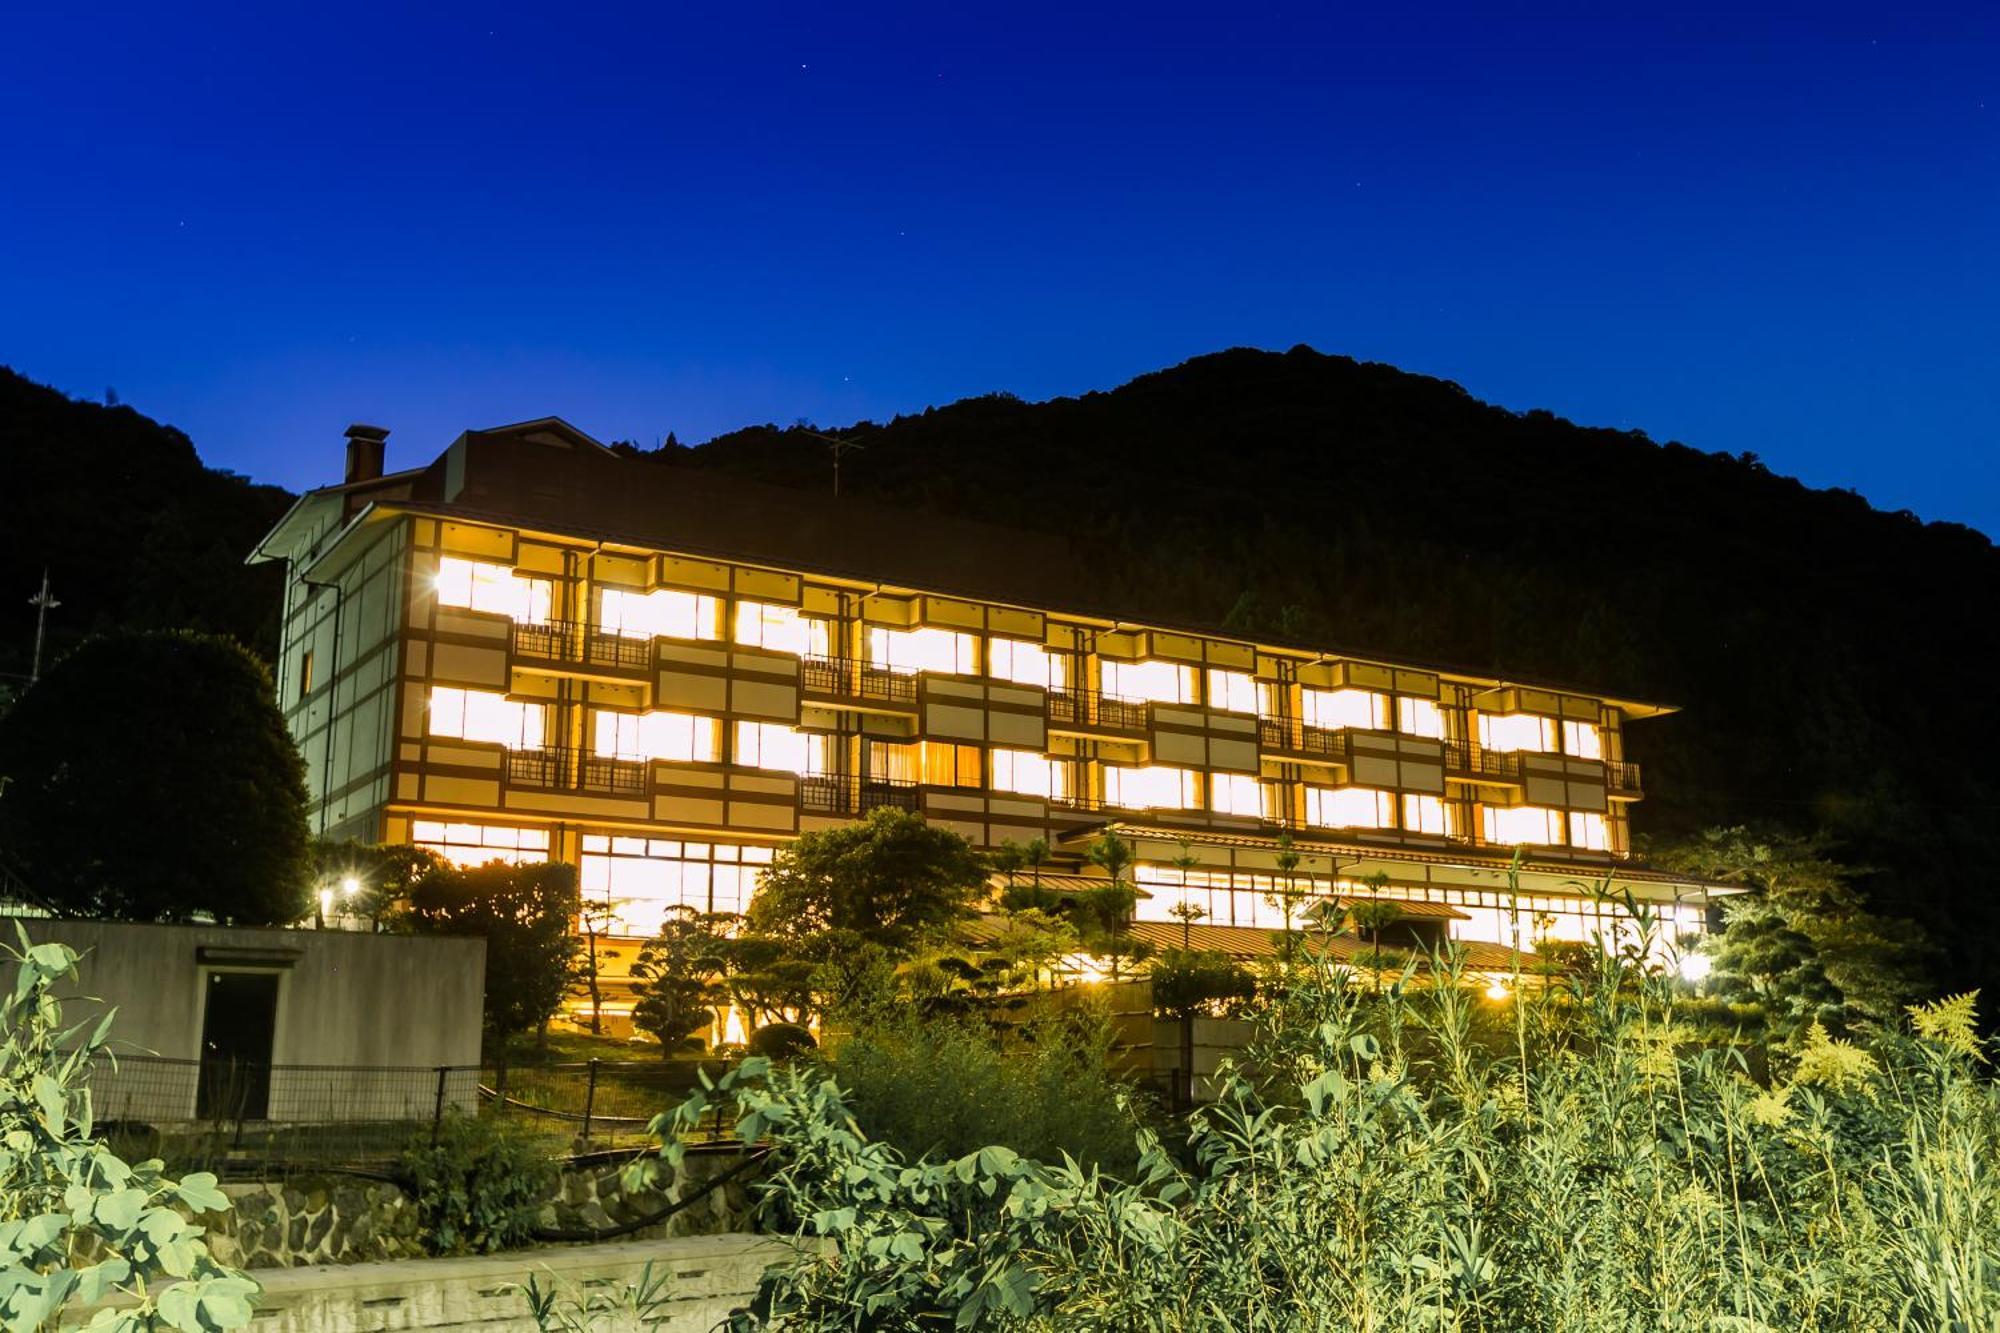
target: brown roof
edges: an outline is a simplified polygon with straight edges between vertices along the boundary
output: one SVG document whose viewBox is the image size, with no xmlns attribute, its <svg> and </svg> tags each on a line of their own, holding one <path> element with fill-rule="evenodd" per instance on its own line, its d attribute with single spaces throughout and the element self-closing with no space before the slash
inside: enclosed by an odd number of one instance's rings
<svg viewBox="0 0 2000 1333">
<path fill-rule="evenodd" d="M 1225 953 L 1248 961 L 1276 955 L 1275 930 L 1232 926 L 1207 926 L 1195 924 L 1188 931 L 1189 948 Z M 1509 971 L 1518 959 L 1508 948 L 1480 941 L 1452 940 L 1449 945 L 1464 951 L 1468 968 L 1483 971 Z M 1348 961 L 1372 948 L 1368 943 L 1347 935 L 1326 936 L 1314 930 L 1302 934 L 1308 947 L 1338 961 Z M 1181 948 L 1183 930 L 1177 923 L 1135 922 L 1130 928 L 1131 934 L 1158 949 Z"/>
<path fill-rule="evenodd" d="M 1344 908 L 1359 904 L 1380 903 L 1395 906 L 1402 917 L 1451 920 L 1470 920 L 1468 914 L 1446 904 L 1409 900 L 1392 897 L 1353 895 L 1340 895 L 1333 900 Z"/>
</svg>

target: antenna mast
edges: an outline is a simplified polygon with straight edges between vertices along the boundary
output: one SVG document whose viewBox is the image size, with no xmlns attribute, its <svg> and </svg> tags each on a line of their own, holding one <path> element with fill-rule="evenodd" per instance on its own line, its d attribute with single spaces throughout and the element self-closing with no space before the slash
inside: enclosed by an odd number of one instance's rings
<svg viewBox="0 0 2000 1333">
<path fill-rule="evenodd" d="M 46 617 L 49 610 L 59 608 L 62 604 L 51 595 L 48 569 L 45 565 L 43 577 L 39 591 L 27 601 L 37 608 L 36 634 L 33 653 L 30 678 L 31 685 L 38 679 L 44 643 Z"/>
</svg>

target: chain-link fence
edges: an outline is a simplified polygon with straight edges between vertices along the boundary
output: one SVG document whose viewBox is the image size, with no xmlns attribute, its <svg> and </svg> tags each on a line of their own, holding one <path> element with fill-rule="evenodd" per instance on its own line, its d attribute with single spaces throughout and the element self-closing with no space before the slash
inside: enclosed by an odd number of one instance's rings
<svg viewBox="0 0 2000 1333">
<path fill-rule="evenodd" d="M 701 1066 L 691 1061 L 600 1061 L 512 1066 L 308 1066 L 166 1059 L 147 1055 L 100 1058 L 92 1074 L 93 1114 L 116 1148 L 129 1158 L 162 1157 L 179 1170 L 204 1169 L 241 1176 L 330 1168 L 386 1169 L 412 1147 L 434 1141 L 448 1115 L 485 1116 L 543 1144 L 552 1156 L 596 1149 L 645 1146 L 652 1117 L 675 1106 L 695 1086 Z M 725 1141 L 728 1128 L 718 1117 L 693 1136 L 702 1141 Z M 727 1067 L 712 1061 L 705 1066 L 714 1078 Z"/>
</svg>

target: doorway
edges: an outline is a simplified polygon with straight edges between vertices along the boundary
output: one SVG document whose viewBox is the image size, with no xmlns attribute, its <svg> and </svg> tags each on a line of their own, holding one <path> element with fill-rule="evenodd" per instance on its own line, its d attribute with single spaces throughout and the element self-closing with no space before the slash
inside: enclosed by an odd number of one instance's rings
<svg viewBox="0 0 2000 1333">
<path fill-rule="evenodd" d="M 196 1115 L 202 1119 L 262 1120 L 267 1117 L 280 974 L 276 972 L 213 971 L 206 977 Z"/>
</svg>

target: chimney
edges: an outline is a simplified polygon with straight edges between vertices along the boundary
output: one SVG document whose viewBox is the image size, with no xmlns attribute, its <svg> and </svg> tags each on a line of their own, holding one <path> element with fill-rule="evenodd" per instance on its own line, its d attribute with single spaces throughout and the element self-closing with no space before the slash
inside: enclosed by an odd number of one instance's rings
<svg viewBox="0 0 2000 1333">
<path fill-rule="evenodd" d="M 347 441 L 345 483 L 350 484 L 379 478 L 383 473 L 385 442 L 389 432 L 386 428 L 357 423 L 349 426 L 345 432 Z"/>
</svg>

